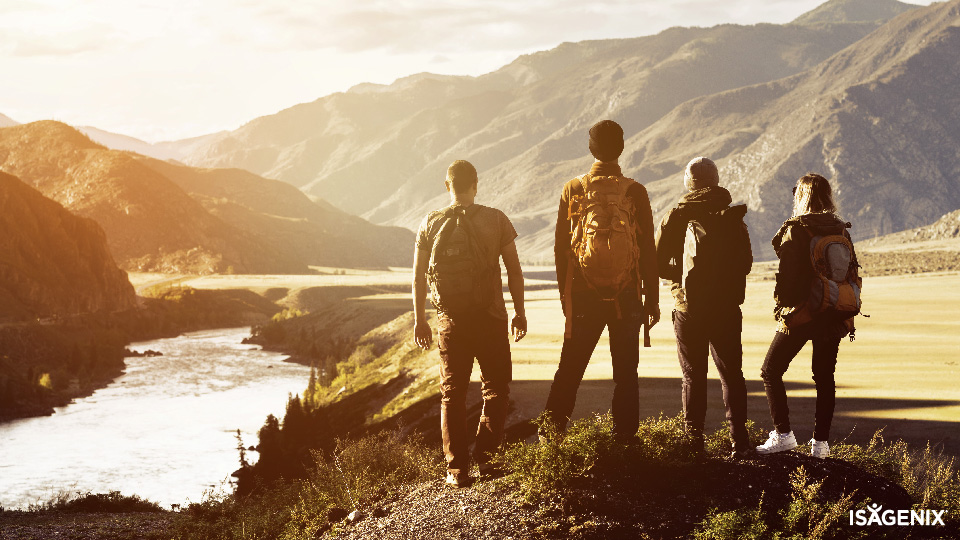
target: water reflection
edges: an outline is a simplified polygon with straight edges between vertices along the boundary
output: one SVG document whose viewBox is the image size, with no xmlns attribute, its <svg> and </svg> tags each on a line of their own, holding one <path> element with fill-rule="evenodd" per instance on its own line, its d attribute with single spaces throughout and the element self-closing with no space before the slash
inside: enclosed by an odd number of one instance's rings
<svg viewBox="0 0 960 540">
<path fill-rule="evenodd" d="M 127 372 L 108 387 L 58 410 L 54 416 L 19 420 L 0 425 L 0 505 L 10 509 L 49 499 L 61 491 L 104 492 L 118 490 L 125 494 L 136 494 L 167 506 L 201 499 L 204 491 L 223 484 L 238 466 L 235 433 L 240 428 L 246 445 L 255 444 L 255 435 L 268 413 L 282 415 L 288 393 L 303 391 L 310 368 L 282 361 L 284 356 L 240 343 L 250 333 L 248 328 L 196 332 L 175 338 L 132 344 L 131 349 L 140 351 L 151 349 L 164 353 L 161 357 L 127 358 Z"/>
</svg>

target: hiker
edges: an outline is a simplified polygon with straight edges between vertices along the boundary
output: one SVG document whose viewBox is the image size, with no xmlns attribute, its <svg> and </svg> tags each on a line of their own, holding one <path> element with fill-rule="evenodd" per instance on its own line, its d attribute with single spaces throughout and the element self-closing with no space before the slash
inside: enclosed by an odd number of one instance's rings
<svg viewBox="0 0 960 540">
<path fill-rule="evenodd" d="M 560 432 L 564 429 L 574 409 L 577 391 L 591 356 L 604 330 L 608 328 L 614 383 L 612 410 L 614 434 L 621 440 L 633 440 L 639 425 L 639 391 L 638 387 L 639 333 L 659 321 L 658 283 L 651 208 L 646 189 L 641 184 L 623 176 L 618 159 L 624 148 L 623 129 L 615 121 L 603 120 L 590 128 L 588 147 L 595 160 L 589 173 L 567 182 L 562 189 L 557 220 L 554 253 L 562 308 L 566 318 L 565 331 L 560 360 L 545 407 L 548 419 Z"/>
<path fill-rule="evenodd" d="M 829 182 L 819 174 L 809 173 L 798 180 L 793 190 L 793 217 L 784 222 L 772 242 L 780 261 L 775 290 L 777 330 L 764 360 L 761 373 L 771 414 L 775 427 L 764 444 L 756 448 L 759 454 L 769 454 L 797 448 L 796 437 L 791 429 L 783 376 L 791 362 L 808 341 L 813 341 L 812 368 L 816 391 L 815 428 L 810 442 L 812 455 L 821 459 L 830 455 L 828 441 L 835 403 L 835 370 L 839 344 L 844 335 L 854 336 L 853 316 L 860 310 L 860 280 L 855 252 L 847 230 L 851 225 L 838 216 Z"/>
<path fill-rule="evenodd" d="M 477 431 L 473 457 L 478 464 L 481 476 L 495 475 L 497 471 L 489 461 L 502 442 L 512 375 L 511 356 L 507 325 L 508 316 L 502 292 L 500 261 L 502 257 L 515 310 L 511 325 L 515 341 L 522 339 L 528 330 L 524 307 L 523 277 L 515 242 L 517 234 L 508 217 L 499 210 L 474 203 L 478 186 L 478 174 L 471 163 L 458 159 L 448 167 L 445 183 L 452 205 L 429 213 L 421 223 L 416 241 L 413 290 L 415 314 L 415 341 L 422 349 L 429 349 L 432 343 L 432 331 L 426 319 L 425 308 L 428 284 L 433 304 L 437 309 L 441 383 L 441 428 L 448 473 L 445 483 L 461 488 L 471 482 L 469 445 L 466 421 L 466 395 L 475 357 L 480 367 L 483 407 Z"/>
<path fill-rule="evenodd" d="M 734 459 L 748 459 L 757 455 L 746 430 L 747 410 L 747 393 L 742 368 L 742 313 L 740 307 L 745 298 L 746 275 L 750 272 L 753 260 L 748 230 L 743 220 L 747 210 L 746 205 L 731 206 L 732 198 L 728 190 L 719 186 L 719 174 L 715 162 L 705 157 L 697 157 L 690 161 L 684 170 L 683 183 L 688 191 L 663 219 L 656 235 L 657 259 L 661 277 L 671 282 L 671 291 L 675 301 L 672 317 L 682 378 L 682 404 L 687 438 L 695 455 L 702 456 L 704 452 L 704 429 L 707 405 L 708 350 L 712 356 L 720 377 Z"/>
</svg>

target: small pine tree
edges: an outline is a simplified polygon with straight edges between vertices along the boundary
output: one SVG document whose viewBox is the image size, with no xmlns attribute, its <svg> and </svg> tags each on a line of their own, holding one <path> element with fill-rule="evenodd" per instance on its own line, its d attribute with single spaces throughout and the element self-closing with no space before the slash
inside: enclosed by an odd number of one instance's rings
<svg viewBox="0 0 960 540">
<path fill-rule="evenodd" d="M 304 405 L 307 410 L 312 410 L 316 401 L 317 381 L 317 371 L 315 365 L 311 364 L 311 369 L 308 384 L 304 396 Z"/>
</svg>

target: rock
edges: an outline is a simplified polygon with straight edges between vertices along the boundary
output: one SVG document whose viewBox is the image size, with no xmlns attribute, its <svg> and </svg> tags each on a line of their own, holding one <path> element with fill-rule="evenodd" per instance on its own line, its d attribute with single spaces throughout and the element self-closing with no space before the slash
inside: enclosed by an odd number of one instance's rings
<svg viewBox="0 0 960 540">
<path fill-rule="evenodd" d="M 351 523 L 355 523 L 362 520 L 366 516 L 362 512 L 358 510 L 354 510 L 346 517 L 347 521 Z"/>
</svg>

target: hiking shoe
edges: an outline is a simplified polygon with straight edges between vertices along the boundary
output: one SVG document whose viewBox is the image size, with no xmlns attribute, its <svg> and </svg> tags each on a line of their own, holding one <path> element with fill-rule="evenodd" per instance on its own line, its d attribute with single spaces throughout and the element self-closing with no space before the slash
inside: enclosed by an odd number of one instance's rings
<svg viewBox="0 0 960 540">
<path fill-rule="evenodd" d="M 812 438 L 809 442 L 811 445 L 811 456 L 822 459 L 830 456 L 830 452 L 829 446 L 827 441 L 818 441 Z"/>
<path fill-rule="evenodd" d="M 445 479 L 445 484 L 455 488 L 462 488 L 467 487 L 472 484 L 473 480 L 469 475 L 469 473 L 463 472 L 448 471 L 447 475 Z"/>
<path fill-rule="evenodd" d="M 756 449 L 752 447 L 742 449 L 738 450 L 733 450 L 731 453 L 731 459 L 739 461 L 744 461 L 757 459 L 759 457 L 758 453 Z"/>
<path fill-rule="evenodd" d="M 761 455 L 771 454 L 791 450 L 796 448 L 797 444 L 795 436 L 793 432 L 782 434 L 775 430 L 771 431 L 767 440 L 763 445 L 756 447 L 756 452 Z"/>
</svg>

